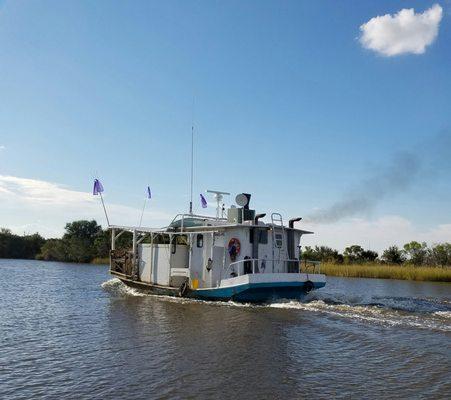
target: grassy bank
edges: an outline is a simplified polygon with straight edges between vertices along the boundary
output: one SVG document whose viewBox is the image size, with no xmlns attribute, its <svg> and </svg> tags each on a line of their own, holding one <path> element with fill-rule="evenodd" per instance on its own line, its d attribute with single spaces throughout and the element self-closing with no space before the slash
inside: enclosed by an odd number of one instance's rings
<svg viewBox="0 0 451 400">
<path fill-rule="evenodd" d="M 104 264 L 108 265 L 110 261 L 109 258 L 110 257 L 96 257 L 90 262 L 93 264 L 103 265 Z"/>
<path fill-rule="evenodd" d="M 321 272 L 327 275 L 342 277 L 352 277 L 369 278 L 392 279 L 422 281 L 451 282 L 451 267 L 418 267 L 411 265 L 391 265 L 369 264 L 333 264 L 325 263 L 321 265 Z"/>
</svg>

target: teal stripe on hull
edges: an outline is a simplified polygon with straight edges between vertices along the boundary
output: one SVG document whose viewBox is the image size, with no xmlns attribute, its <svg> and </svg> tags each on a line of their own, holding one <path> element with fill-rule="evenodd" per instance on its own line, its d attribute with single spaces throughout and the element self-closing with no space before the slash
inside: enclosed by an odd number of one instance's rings
<svg viewBox="0 0 451 400">
<path fill-rule="evenodd" d="M 189 296 L 193 298 L 201 299 L 229 301 L 230 300 L 244 302 L 266 302 L 281 299 L 300 299 L 306 295 L 306 287 L 305 282 L 281 282 L 277 283 L 261 283 L 247 284 L 229 287 L 222 287 L 210 289 L 202 289 L 192 291 Z M 317 289 L 325 286 L 325 282 L 316 282 L 313 289 Z"/>
</svg>

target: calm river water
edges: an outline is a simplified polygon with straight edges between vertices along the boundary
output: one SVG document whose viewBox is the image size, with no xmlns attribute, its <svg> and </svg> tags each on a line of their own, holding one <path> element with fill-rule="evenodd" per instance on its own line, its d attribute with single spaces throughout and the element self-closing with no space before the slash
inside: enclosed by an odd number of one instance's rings
<svg viewBox="0 0 451 400">
<path fill-rule="evenodd" d="M 451 284 L 361 279 L 330 278 L 326 287 L 311 295 L 303 303 L 295 302 L 273 304 L 269 306 L 254 306 L 229 303 L 210 303 L 145 295 L 129 289 L 108 274 L 107 267 L 17 260 L 0 260 L 0 399 L 65 398 L 90 399 L 218 399 L 383 398 L 451 398 Z"/>
</svg>

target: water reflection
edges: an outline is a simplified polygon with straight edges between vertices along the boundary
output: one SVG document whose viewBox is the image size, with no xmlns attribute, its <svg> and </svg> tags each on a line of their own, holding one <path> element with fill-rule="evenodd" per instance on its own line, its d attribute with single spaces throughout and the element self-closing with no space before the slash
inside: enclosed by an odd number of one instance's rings
<svg viewBox="0 0 451 400">
<path fill-rule="evenodd" d="M 118 398 L 130 399 L 209 398 L 367 398 L 446 397 L 449 392 L 451 313 L 450 285 L 410 282 L 331 278 L 326 289 L 311 294 L 305 303 L 291 302 L 262 306 L 205 302 L 143 295 L 110 278 L 104 267 L 2 260 L 0 264 L 2 271 L 0 319 L 2 338 L 0 345 L 0 398 L 28 399 L 37 397 Z"/>
</svg>

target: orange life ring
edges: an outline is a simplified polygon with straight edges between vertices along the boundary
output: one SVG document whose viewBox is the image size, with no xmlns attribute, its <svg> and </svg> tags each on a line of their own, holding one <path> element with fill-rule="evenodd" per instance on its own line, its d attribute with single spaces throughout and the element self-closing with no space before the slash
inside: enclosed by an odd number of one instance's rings
<svg viewBox="0 0 451 400">
<path fill-rule="evenodd" d="M 231 238 L 228 244 L 228 252 L 230 257 L 232 261 L 235 261 L 237 256 L 240 254 L 241 244 L 238 238 Z"/>
</svg>

